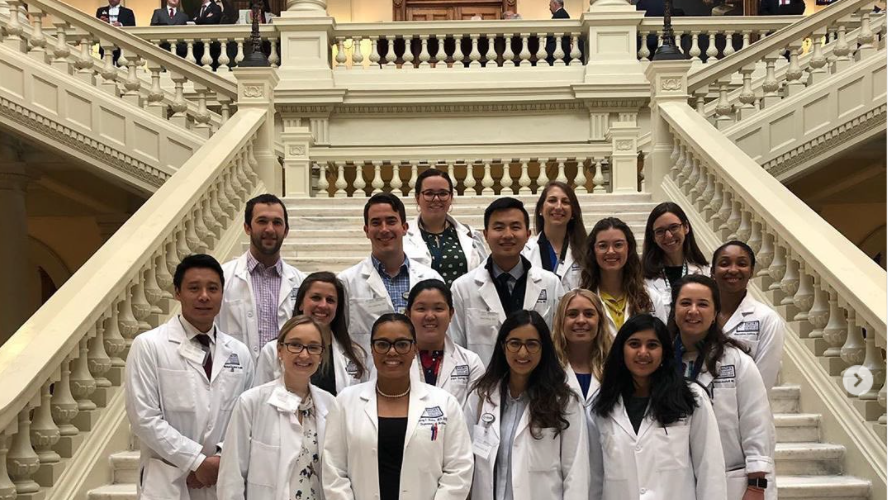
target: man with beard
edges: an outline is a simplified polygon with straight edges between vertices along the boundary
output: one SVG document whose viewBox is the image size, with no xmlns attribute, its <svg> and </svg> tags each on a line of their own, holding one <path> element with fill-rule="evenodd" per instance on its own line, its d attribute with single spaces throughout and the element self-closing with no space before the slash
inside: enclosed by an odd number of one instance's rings
<svg viewBox="0 0 889 500">
<path fill-rule="evenodd" d="M 280 327 L 292 316 L 299 287 L 306 275 L 283 261 L 280 256 L 280 249 L 289 232 L 289 223 L 286 208 L 282 201 L 272 194 L 262 194 L 248 201 L 246 206 L 244 229 L 250 240 L 250 249 L 238 258 L 223 265 L 225 284 L 222 306 L 216 322 L 222 330 L 247 345 L 255 361 L 265 343 L 277 338 Z"/>
</svg>

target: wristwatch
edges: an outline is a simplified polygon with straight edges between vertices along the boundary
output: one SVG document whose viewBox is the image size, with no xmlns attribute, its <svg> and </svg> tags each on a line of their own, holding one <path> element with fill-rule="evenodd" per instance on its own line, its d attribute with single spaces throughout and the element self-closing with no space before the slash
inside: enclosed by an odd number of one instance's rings
<svg viewBox="0 0 889 500">
<path fill-rule="evenodd" d="M 769 481 L 765 478 L 748 478 L 748 486 L 762 489 L 766 489 Z"/>
</svg>

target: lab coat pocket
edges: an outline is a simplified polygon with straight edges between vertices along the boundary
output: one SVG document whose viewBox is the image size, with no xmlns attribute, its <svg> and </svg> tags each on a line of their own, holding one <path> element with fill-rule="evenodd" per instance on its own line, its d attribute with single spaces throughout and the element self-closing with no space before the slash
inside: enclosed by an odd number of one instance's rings
<svg viewBox="0 0 889 500">
<path fill-rule="evenodd" d="M 250 465 L 247 475 L 247 483 L 265 486 L 274 488 L 277 482 L 277 474 L 280 467 L 287 464 L 279 464 L 279 453 L 280 447 L 265 444 L 253 439 L 250 444 Z"/>
<path fill-rule="evenodd" d="M 195 412 L 194 404 L 195 398 L 193 375 L 189 370 L 174 370 L 162 368 L 157 368 L 160 385 L 161 395 L 161 399 L 164 411 L 179 412 Z"/>
<path fill-rule="evenodd" d="M 141 498 L 144 500 L 180 500 L 180 491 L 186 487 L 183 478 L 186 474 L 181 470 L 158 459 L 151 458 L 146 462 L 141 475 Z"/>
<path fill-rule="evenodd" d="M 736 387 L 721 387 L 718 385 L 713 388 L 713 395 L 712 406 L 721 431 L 724 429 L 738 429 L 738 416 L 737 391 Z"/>
<path fill-rule="evenodd" d="M 657 439 L 659 443 L 657 460 L 658 462 L 658 469 L 663 471 L 679 469 L 686 470 L 690 467 L 689 460 L 689 453 L 690 426 L 687 421 L 679 421 L 679 422 L 663 427 L 652 429 L 655 433 Z"/>
<path fill-rule="evenodd" d="M 621 450 L 617 447 L 615 438 L 613 434 L 609 432 L 601 432 L 600 428 L 600 443 L 603 457 L 604 475 L 605 479 L 612 480 L 621 480 L 625 479 L 625 467 L 621 466 Z"/>
<path fill-rule="evenodd" d="M 221 312 L 222 317 L 219 323 L 225 326 L 225 333 L 243 343 L 247 343 L 246 339 L 247 321 L 247 308 L 253 305 L 242 299 L 236 299 L 234 300 L 227 300 L 225 306 Z"/>
<path fill-rule="evenodd" d="M 488 311 L 484 309 L 468 308 L 466 313 L 467 319 L 466 323 L 470 329 L 467 333 L 467 345 L 488 346 L 493 346 L 496 340 L 500 322 L 498 313 L 495 311 Z"/>
<path fill-rule="evenodd" d="M 232 410 L 240 394 L 246 389 L 244 386 L 244 369 L 231 371 L 224 370 L 218 374 L 217 380 L 214 380 L 214 385 L 218 383 L 218 389 L 215 396 L 221 399 L 220 409 L 227 411 Z"/>
<path fill-rule="evenodd" d="M 532 472 L 538 472 L 551 471 L 559 469 L 561 462 L 561 436 L 555 436 L 555 428 L 546 428 L 540 430 L 541 439 L 536 439 L 530 436 L 532 452 L 529 463 L 529 467 Z"/>
<path fill-rule="evenodd" d="M 726 473 L 727 497 L 728 500 L 741 500 L 746 492 L 747 484 L 747 474 L 744 468 L 736 470 L 728 471 Z"/>
</svg>

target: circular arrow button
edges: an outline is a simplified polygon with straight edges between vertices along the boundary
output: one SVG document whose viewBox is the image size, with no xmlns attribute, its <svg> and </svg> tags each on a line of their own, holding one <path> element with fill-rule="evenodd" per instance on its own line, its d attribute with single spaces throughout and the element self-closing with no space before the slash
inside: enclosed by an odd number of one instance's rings
<svg viewBox="0 0 889 500">
<path fill-rule="evenodd" d="M 848 393 L 857 397 L 871 390 L 873 386 L 873 375 L 869 369 L 861 365 L 855 365 L 846 369 L 843 373 L 842 379 L 844 387 Z"/>
</svg>

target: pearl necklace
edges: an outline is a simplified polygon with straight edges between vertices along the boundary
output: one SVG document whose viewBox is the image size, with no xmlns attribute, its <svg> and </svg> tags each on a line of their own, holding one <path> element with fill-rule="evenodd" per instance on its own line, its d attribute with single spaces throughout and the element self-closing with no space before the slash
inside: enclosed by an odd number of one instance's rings
<svg viewBox="0 0 889 500">
<path fill-rule="evenodd" d="M 410 393 L 410 384 L 407 389 L 407 390 L 400 394 L 394 395 L 387 394 L 382 391 L 377 384 L 376 389 L 377 394 L 385 398 L 396 399 L 404 397 Z"/>
</svg>

